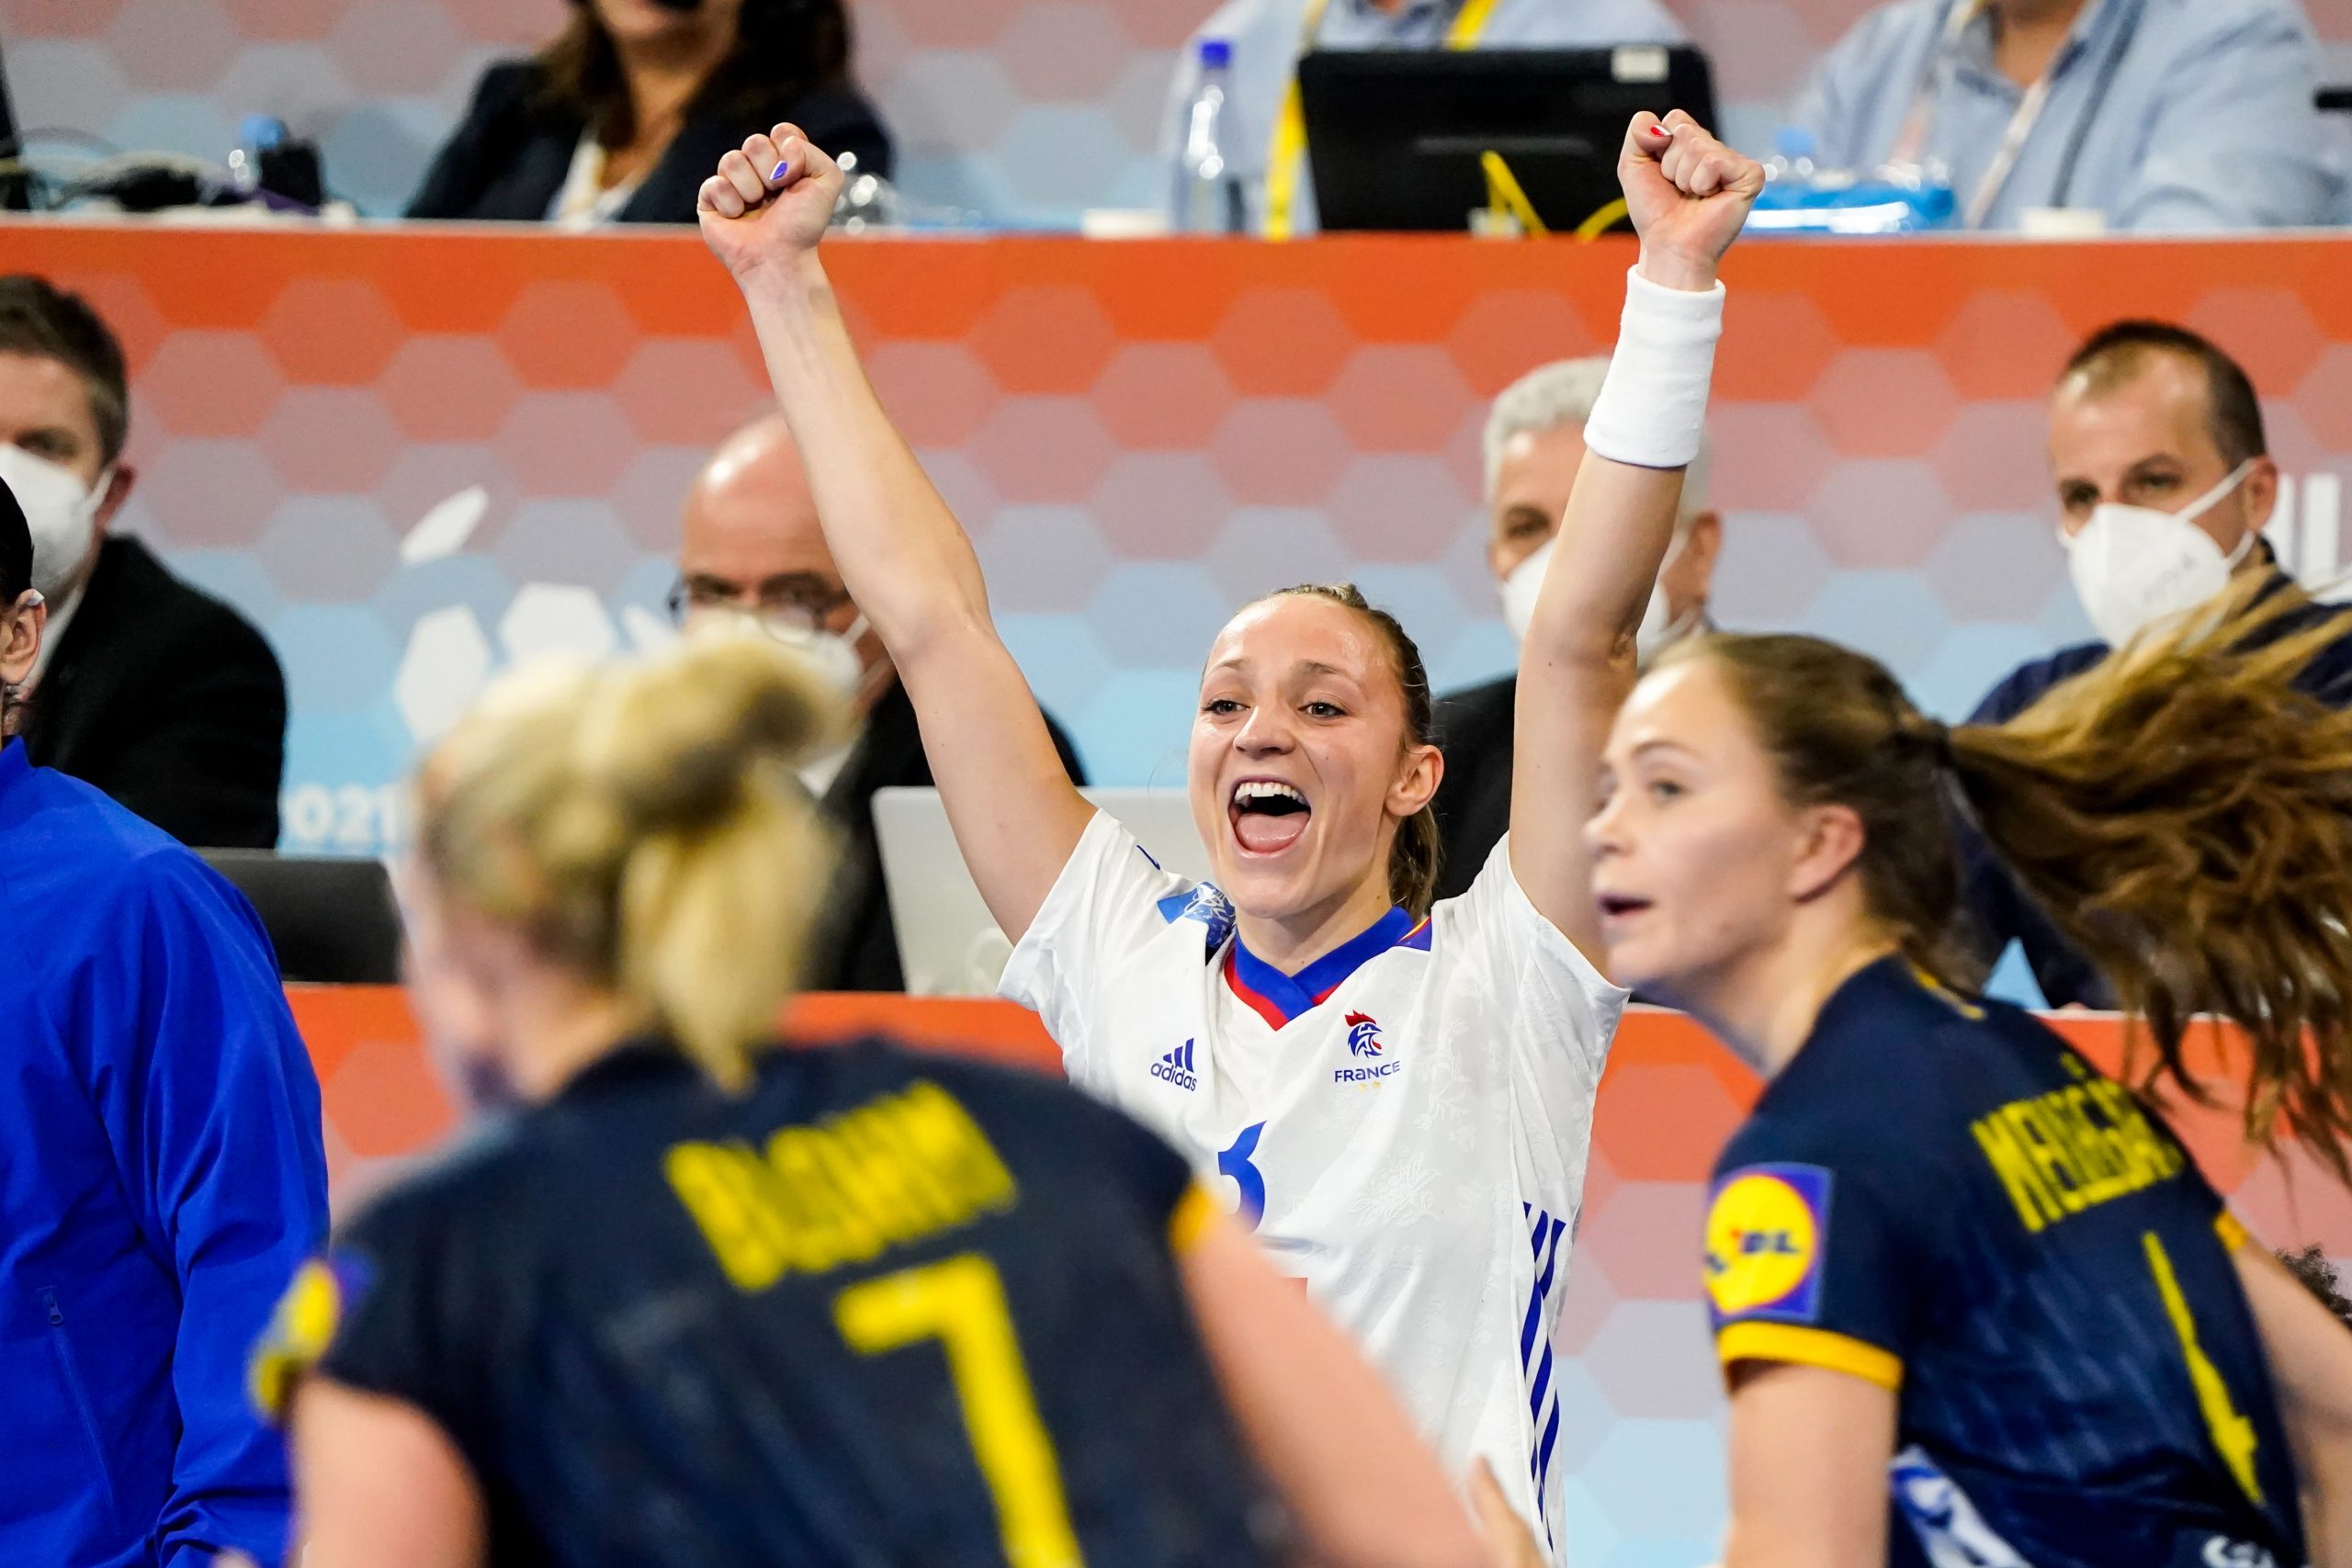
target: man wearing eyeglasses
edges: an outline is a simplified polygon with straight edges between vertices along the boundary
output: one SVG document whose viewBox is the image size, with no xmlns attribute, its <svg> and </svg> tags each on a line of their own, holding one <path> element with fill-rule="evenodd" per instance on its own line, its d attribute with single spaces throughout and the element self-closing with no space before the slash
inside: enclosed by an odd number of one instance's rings
<svg viewBox="0 0 2352 1568">
<path fill-rule="evenodd" d="M 869 801 L 877 788 L 933 785 L 911 705 L 884 649 L 851 600 L 822 537 L 816 506 L 793 440 L 780 414 L 757 419 L 721 443 L 686 496 L 672 614 L 680 623 L 723 615 L 756 618 L 770 634 L 804 652 L 857 716 L 856 730 L 840 749 L 804 766 L 801 780 L 823 802 L 842 833 L 843 867 L 834 893 L 832 931 L 808 979 L 811 989 L 898 991 L 904 984 L 894 926 L 881 875 Z M 1077 755 L 1064 730 L 1048 716 L 1053 740 L 1073 782 L 1086 782 Z"/>
</svg>

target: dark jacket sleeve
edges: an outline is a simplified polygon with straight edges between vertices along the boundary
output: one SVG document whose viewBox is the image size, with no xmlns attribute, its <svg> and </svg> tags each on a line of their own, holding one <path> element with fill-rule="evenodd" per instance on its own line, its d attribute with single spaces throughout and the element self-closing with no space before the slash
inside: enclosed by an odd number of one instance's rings
<svg viewBox="0 0 2352 1568">
<path fill-rule="evenodd" d="M 458 219 L 476 216 L 476 207 L 489 182 L 513 161 L 527 133 L 525 107 L 535 68 L 526 62 L 509 62 L 492 66 L 483 73 L 462 121 L 436 154 L 404 215 L 411 219 Z"/>
<path fill-rule="evenodd" d="M 1054 717 L 1040 708 L 1060 761 L 1072 784 L 1083 787 L 1089 781 L 1079 754 L 1071 739 Z"/>
<path fill-rule="evenodd" d="M 1435 895 L 1441 899 L 1458 897 L 1467 890 L 1509 828 L 1515 750 L 1515 677 L 1509 677 L 1442 698 L 1432 719 L 1445 768 L 1432 806 L 1441 840 L 1440 874 Z"/>
<path fill-rule="evenodd" d="M 856 154 L 859 171 L 890 177 L 894 172 L 894 145 L 874 103 L 854 85 L 843 85 L 815 89 L 790 104 L 781 118 L 800 126 L 813 142 L 838 159 L 844 152 Z"/>
<path fill-rule="evenodd" d="M 797 123 L 813 143 L 837 157 L 846 152 L 856 153 L 860 171 L 888 175 L 893 168 L 893 145 L 873 106 L 853 86 L 822 87 L 792 96 L 778 96 L 751 110 L 704 109 L 684 127 L 619 215 L 625 222 L 694 223 L 700 185 L 715 172 L 718 160 L 754 132 L 764 132 L 778 123 Z"/>
<path fill-rule="evenodd" d="M 258 632 L 243 618 L 223 610 L 207 632 L 205 660 L 192 664 L 148 705 L 150 720 L 135 741 L 119 749 L 105 776 L 89 779 L 122 805 L 188 845 L 208 848 L 273 848 L 277 841 L 288 705 L 285 678 L 275 655 Z"/>
</svg>

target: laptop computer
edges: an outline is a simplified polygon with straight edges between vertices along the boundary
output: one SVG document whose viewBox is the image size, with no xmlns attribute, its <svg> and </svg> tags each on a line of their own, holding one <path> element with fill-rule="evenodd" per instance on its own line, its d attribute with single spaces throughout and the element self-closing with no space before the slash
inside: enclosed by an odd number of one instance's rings
<svg viewBox="0 0 2352 1568">
<path fill-rule="evenodd" d="M 1632 115 L 1682 108 L 1711 128 L 1716 124 L 1714 97 L 1707 59 L 1689 46 L 1632 45 L 1593 50 L 1327 51 L 1303 56 L 1297 70 L 1317 210 L 1323 230 L 1464 231 L 1473 211 L 1489 203 L 1483 153 L 1500 154 L 1546 229 L 1571 231 L 1620 197 L 1615 164 Z"/>
<path fill-rule="evenodd" d="M 992 996 L 1012 947 L 990 916 L 956 843 L 936 789 L 895 787 L 876 790 L 871 803 L 886 891 L 889 900 L 908 994 L 933 996 Z M 1208 852 L 1199 840 L 1184 790 L 1090 788 L 1082 792 L 1090 801 L 1123 822 L 1161 865 L 1182 875 L 1203 881 L 1209 873 Z"/>
</svg>

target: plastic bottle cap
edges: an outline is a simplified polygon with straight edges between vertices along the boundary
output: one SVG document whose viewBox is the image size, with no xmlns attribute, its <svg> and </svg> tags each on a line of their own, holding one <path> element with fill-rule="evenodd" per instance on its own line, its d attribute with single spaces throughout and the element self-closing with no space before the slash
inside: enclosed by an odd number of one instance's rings
<svg viewBox="0 0 2352 1568">
<path fill-rule="evenodd" d="M 287 140 L 288 129 L 281 119 L 265 114 L 247 114 L 241 118 L 239 132 L 239 145 L 258 151 L 277 148 Z"/>
<path fill-rule="evenodd" d="M 1226 69 L 1231 64 L 1231 46 L 1229 41 L 1222 39 L 1204 39 L 1199 43 L 1198 53 L 1199 63 L 1205 69 Z"/>
</svg>

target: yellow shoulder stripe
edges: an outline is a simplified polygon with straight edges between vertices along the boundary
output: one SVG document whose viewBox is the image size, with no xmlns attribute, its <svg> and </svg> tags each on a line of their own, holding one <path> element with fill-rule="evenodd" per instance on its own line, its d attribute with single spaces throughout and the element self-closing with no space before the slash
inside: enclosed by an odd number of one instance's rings
<svg viewBox="0 0 2352 1568">
<path fill-rule="evenodd" d="M 2216 1216 L 2214 1224 L 2216 1232 L 2225 1251 L 2233 1254 L 2250 1244 L 2252 1238 L 2246 1227 L 2232 1213 L 2225 1209 Z"/>
<path fill-rule="evenodd" d="M 1170 1213 L 1168 1226 L 1170 1250 L 1180 1256 L 1191 1250 L 1202 1238 L 1219 1213 L 1215 1201 L 1204 1187 L 1196 1181 L 1190 1184 Z"/>
<path fill-rule="evenodd" d="M 1717 1334 L 1718 1359 L 1724 1367 L 1750 1359 L 1815 1366 L 1852 1375 L 1893 1391 L 1900 1389 L 1904 1368 L 1900 1358 L 1878 1347 L 1827 1330 L 1780 1324 L 1744 1322 L 1727 1325 Z"/>
</svg>

